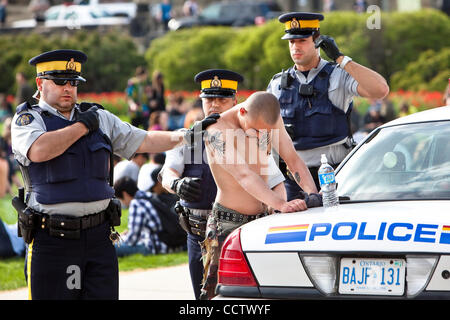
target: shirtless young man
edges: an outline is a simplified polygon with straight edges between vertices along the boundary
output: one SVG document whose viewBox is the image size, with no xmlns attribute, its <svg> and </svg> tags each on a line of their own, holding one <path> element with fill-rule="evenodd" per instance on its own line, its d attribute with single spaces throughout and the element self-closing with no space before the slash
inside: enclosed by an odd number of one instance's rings
<svg viewBox="0 0 450 320">
<path fill-rule="evenodd" d="M 209 165 L 218 189 L 212 212 L 207 225 L 206 238 L 203 243 L 205 275 L 201 299 L 213 298 L 217 279 L 217 272 L 220 250 L 227 235 L 240 226 L 245 223 L 267 214 L 267 207 L 283 212 L 291 212 L 307 210 L 305 200 L 296 199 L 288 202 L 267 187 L 267 166 L 272 146 L 272 135 L 277 135 L 279 139 L 278 149 L 280 155 L 286 162 L 298 184 L 308 193 L 317 193 L 316 187 L 308 169 L 296 152 L 284 127 L 280 114 L 280 106 L 275 96 L 266 92 L 255 92 L 246 101 L 221 114 L 221 118 L 207 129 L 206 147 Z"/>
</svg>

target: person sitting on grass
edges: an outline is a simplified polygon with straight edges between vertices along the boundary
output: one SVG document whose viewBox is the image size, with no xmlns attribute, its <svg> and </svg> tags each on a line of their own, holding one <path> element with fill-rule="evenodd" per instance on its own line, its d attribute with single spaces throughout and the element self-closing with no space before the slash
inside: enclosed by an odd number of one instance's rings
<svg viewBox="0 0 450 320">
<path fill-rule="evenodd" d="M 25 250 L 25 243 L 22 238 L 17 236 L 17 224 L 7 225 L 0 217 L 0 258 L 8 258 L 18 256 L 24 256 Z"/>
<path fill-rule="evenodd" d="M 116 246 L 116 251 L 118 256 L 122 256 L 136 253 L 140 253 L 145 255 L 150 254 L 166 253 L 183 250 L 186 242 L 186 234 L 182 228 L 178 225 L 178 217 L 174 210 L 174 206 L 178 198 L 176 195 L 170 194 L 163 188 L 157 177 L 161 169 L 161 165 L 152 171 L 151 176 L 152 184 L 148 192 L 140 191 L 137 186 L 136 182 L 128 177 L 121 178 L 115 182 L 114 186 L 116 198 L 119 198 L 124 206 L 129 207 L 128 226 L 128 230 L 124 235 L 123 241 Z"/>
</svg>

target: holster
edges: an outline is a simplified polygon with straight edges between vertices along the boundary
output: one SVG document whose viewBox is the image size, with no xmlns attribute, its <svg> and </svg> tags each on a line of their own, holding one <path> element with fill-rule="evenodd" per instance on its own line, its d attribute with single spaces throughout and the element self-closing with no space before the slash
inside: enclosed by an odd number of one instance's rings
<svg viewBox="0 0 450 320">
<path fill-rule="evenodd" d="M 18 214 L 18 236 L 23 238 L 26 243 L 31 243 L 34 237 L 35 215 L 33 210 L 27 207 L 24 201 L 24 189 L 19 187 L 19 192 L 18 196 L 14 197 L 12 200 L 12 205 L 16 210 Z"/>
<path fill-rule="evenodd" d="M 187 232 L 191 233 L 188 214 L 184 211 L 184 207 L 181 205 L 179 201 L 177 201 L 174 207 L 175 211 L 178 215 L 179 223 L 183 230 Z"/>
<path fill-rule="evenodd" d="M 33 210 L 29 208 L 26 208 L 25 210 L 18 212 L 18 235 L 22 237 L 25 243 L 30 244 L 32 241 L 34 237 L 34 219 L 35 215 Z"/>
<path fill-rule="evenodd" d="M 113 198 L 110 202 L 107 208 L 107 213 L 108 213 L 111 226 L 120 226 L 121 222 L 121 204 L 119 199 Z"/>
<path fill-rule="evenodd" d="M 205 237 L 205 233 L 206 227 L 207 222 L 205 218 L 190 215 L 189 214 L 188 219 L 190 230 L 191 233 L 202 237 Z"/>
</svg>

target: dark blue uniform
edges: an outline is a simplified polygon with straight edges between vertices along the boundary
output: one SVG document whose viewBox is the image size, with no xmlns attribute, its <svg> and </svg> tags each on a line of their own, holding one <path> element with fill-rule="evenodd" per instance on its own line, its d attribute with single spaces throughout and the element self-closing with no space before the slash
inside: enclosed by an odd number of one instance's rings
<svg viewBox="0 0 450 320">
<path fill-rule="evenodd" d="M 292 131 L 292 139 L 296 150 L 309 169 L 318 189 L 320 189 L 317 174 L 320 163 L 321 154 L 326 154 L 329 163 L 335 167 L 341 162 L 351 149 L 352 142 L 349 124 L 353 96 L 357 95 L 357 82 L 344 70 L 333 63 L 329 63 L 317 56 L 318 65 L 306 71 L 299 72 L 295 66 L 275 75 L 270 82 L 267 90 L 276 96 L 280 103 L 282 117 L 286 125 L 291 125 Z M 298 39 L 304 39 L 312 37 L 313 42 L 320 34 L 320 21 L 324 19 L 323 15 L 314 13 L 292 12 L 280 16 L 279 21 L 285 24 L 285 33 L 282 38 L 294 42 Z M 286 188 L 289 201 L 298 196 L 300 188 L 294 181 L 286 179 Z"/>
<path fill-rule="evenodd" d="M 15 157 L 21 167 L 26 192 L 24 202 L 27 208 L 20 217 L 34 217 L 20 222 L 32 229 L 26 256 L 25 275 L 27 280 L 30 299 L 118 299 L 118 264 L 115 250 L 111 240 L 112 226 L 117 224 L 120 219 L 112 220 L 112 213 L 120 211 L 113 198 L 114 192 L 110 184 L 110 161 L 113 149 L 116 154 L 130 159 L 147 135 L 146 131 L 130 126 L 107 111 L 101 110 L 84 113 L 90 105 L 85 108 L 75 105 L 66 116 L 59 112 L 58 105 L 52 106 L 44 100 L 49 94 L 45 93 L 39 100 L 39 104 L 35 106 L 25 104 L 18 106 L 12 124 L 12 147 Z M 71 86 L 70 92 L 76 92 L 73 87 L 85 80 L 81 77 L 81 65 L 87 58 L 82 52 L 71 50 L 57 50 L 44 53 L 30 60 L 30 64 L 35 65 L 37 69 L 37 77 L 52 82 L 54 86 Z M 78 139 L 61 154 L 47 161 L 37 163 L 28 158 L 28 152 L 37 139 L 48 132 L 56 132 L 72 125 L 79 120 L 89 129 L 89 133 Z"/>
</svg>

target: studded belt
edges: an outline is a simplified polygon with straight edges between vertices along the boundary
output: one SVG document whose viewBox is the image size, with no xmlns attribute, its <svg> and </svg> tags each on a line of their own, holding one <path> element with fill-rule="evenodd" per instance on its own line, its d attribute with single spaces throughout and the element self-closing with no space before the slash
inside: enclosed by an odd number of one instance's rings
<svg viewBox="0 0 450 320">
<path fill-rule="evenodd" d="M 214 208 L 213 213 L 218 220 L 234 222 L 239 223 L 246 223 L 254 220 L 268 215 L 268 213 L 263 213 L 255 215 L 246 215 L 235 212 L 222 211 L 220 210 L 215 209 Z"/>
</svg>

